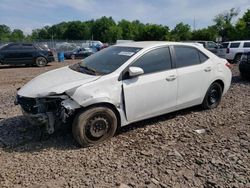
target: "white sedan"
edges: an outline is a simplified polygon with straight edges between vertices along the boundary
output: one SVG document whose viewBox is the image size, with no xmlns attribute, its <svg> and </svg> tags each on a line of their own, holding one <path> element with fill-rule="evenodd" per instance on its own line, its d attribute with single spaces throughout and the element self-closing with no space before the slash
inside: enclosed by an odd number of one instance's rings
<svg viewBox="0 0 250 188">
<path fill-rule="evenodd" d="M 87 146 L 96 144 L 113 136 L 119 128 L 131 123 L 186 108 L 197 105 L 201 105 L 205 109 L 211 109 L 217 107 L 221 101 L 221 97 L 226 93 L 230 86 L 232 74 L 231 75 L 230 66 L 227 61 L 218 57 L 201 46 L 196 44 L 181 43 L 173 42 L 134 42 L 130 43 L 116 45 L 103 50 L 91 56 L 76 64 L 47 72 L 35 78 L 22 87 L 17 93 L 16 104 L 20 104 L 23 112 L 33 124 L 42 125 L 47 133 L 52 134 L 56 127 L 66 122 L 70 119 L 73 119 L 72 128 L 73 134 L 77 142 L 82 146 Z"/>
</svg>

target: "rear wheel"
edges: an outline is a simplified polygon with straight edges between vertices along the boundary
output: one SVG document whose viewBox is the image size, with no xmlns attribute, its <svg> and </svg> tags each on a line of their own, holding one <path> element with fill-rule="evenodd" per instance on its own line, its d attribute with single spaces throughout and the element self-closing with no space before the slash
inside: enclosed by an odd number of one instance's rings
<svg viewBox="0 0 250 188">
<path fill-rule="evenodd" d="M 202 106 L 205 109 L 211 109 L 216 108 L 219 104 L 221 100 L 222 94 L 222 89 L 221 85 L 217 82 L 214 82 L 209 88 L 207 92 L 203 101 Z"/>
<path fill-rule="evenodd" d="M 234 64 L 238 64 L 240 62 L 242 54 L 241 56 L 241 54 L 237 54 L 234 59 L 233 62 Z"/>
<path fill-rule="evenodd" d="M 71 55 L 71 59 L 74 60 L 75 59 L 75 55 Z"/>
<path fill-rule="evenodd" d="M 245 80 L 245 79 L 249 79 L 250 77 L 249 75 L 248 77 L 248 75 L 244 73 L 240 73 L 241 78 Z"/>
<path fill-rule="evenodd" d="M 78 113 L 75 118 L 73 123 L 72 128 L 73 135 L 77 142 L 82 146 L 89 146 L 97 144 L 112 137 L 115 133 L 117 128 L 117 118 L 114 112 L 110 108 L 104 107 L 93 107 L 89 109 Z"/>
<path fill-rule="evenodd" d="M 47 65 L 47 61 L 46 58 L 42 57 L 37 57 L 36 60 L 36 65 L 39 67 L 43 67 Z"/>
</svg>

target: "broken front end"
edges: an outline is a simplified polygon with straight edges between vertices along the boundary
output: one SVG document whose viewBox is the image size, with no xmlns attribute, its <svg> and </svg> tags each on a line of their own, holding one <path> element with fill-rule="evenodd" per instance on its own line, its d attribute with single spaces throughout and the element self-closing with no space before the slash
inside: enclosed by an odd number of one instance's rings
<svg viewBox="0 0 250 188">
<path fill-rule="evenodd" d="M 59 127 L 62 123 L 66 123 L 69 118 L 73 115 L 75 110 L 81 106 L 77 104 L 77 103 L 68 97 L 67 95 L 51 96 L 46 97 L 42 98 L 30 98 L 17 95 L 15 102 L 16 105 L 20 105 L 23 113 L 27 118 L 31 124 L 36 125 L 42 126 L 44 129 L 46 133 L 50 134 L 54 133 L 55 129 L 55 127 L 59 125 Z"/>
</svg>

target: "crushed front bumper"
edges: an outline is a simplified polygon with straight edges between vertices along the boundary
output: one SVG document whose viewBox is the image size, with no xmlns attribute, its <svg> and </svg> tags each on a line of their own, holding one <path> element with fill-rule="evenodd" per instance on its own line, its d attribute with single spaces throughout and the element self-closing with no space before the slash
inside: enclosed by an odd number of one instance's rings
<svg viewBox="0 0 250 188">
<path fill-rule="evenodd" d="M 60 99 L 56 99 L 51 101 L 47 101 L 46 99 L 40 99 L 24 97 L 17 95 L 15 102 L 16 105 L 20 105 L 24 116 L 27 117 L 28 121 L 33 125 L 44 127 L 45 129 L 44 131 L 49 134 L 53 133 L 55 129 L 55 123 L 56 115 L 58 108 L 59 103 L 60 105 Z"/>
<path fill-rule="evenodd" d="M 23 114 L 28 120 L 32 125 L 36 125 L 41 126 L 45 128 L 45 132 L 49 134 L 51 134 L 53 133 L 55 129 L 54 124 L 55 126 L 55 117 L 53 113 L 51 112 L 35 114 L 28 113 L 26 112 L 22 109 Z"/>
<path fill-rule="evenodd" d="M 17 95 L 15 102 L 16 105 L 20 105 L 24 116 L 27 117 L 28 120 L 31 124 L 40 126 L 45 128 L 44 131 L 49 134 L 52 134 L 55 130 L 55 126 L 59 126 L 63 123 L 66 123 L 68 118 L 74 114 L 75 109 L 80 108 L 81 106 L 66 96 L 61 95 L 61 96 L 42 98 L 30 98 Z"/>
</svg>

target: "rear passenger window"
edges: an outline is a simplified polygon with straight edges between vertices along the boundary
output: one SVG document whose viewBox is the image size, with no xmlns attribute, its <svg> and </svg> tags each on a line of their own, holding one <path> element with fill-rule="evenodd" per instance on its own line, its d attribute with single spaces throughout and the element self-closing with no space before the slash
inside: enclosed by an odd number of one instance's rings
<svg viewBox="0 0 250 188">
<path fill-rule="evenodd" d="M 221 49 L 226 48 L 227 48 L 229 43 L 222 43 L 220 47 Z"/>
<path fill-rule="evenodd" d="M 206 55 L 200 52 L 199 53 L 200 61 L 201 63 L 205 62 L 208 58 Z"/>
<path fill-rule="evenodd" d="M 245 42 L 243 46 L 245 48 L 250 48 L 250 42 Z"/>
<path fill-rule="evenodd" d="M 231 43 L 230 46 L 230 48 L 238 48 L 240 45 L 240 43 Z"/>
<path fill-rule="evenodd" d="M 27 49 L 25 50 L 34 49 L 34 46 L 31 44 L 22 44 L 22 49 Z"/>
<path fill-rule="evenodd" d="M 158 72 L 161 71 L 171 69 L 171 59 L 169 49 L 168 47 L 163 47 L 165 48 L 161 48 L 153 50 L 147 53 L 138 59 L 132 66 L 139 67 L 143 69 L 145 74 L 148 73 Z"/>
<path fill-rule="evenodd" d="M 200 58 L 198 50 L 194 48 L 190 47 L 179 46 L 175 46 L 176 61 L 177 67 L 178 68 L 194 65 L 200 64 Z"/>
</svg>

